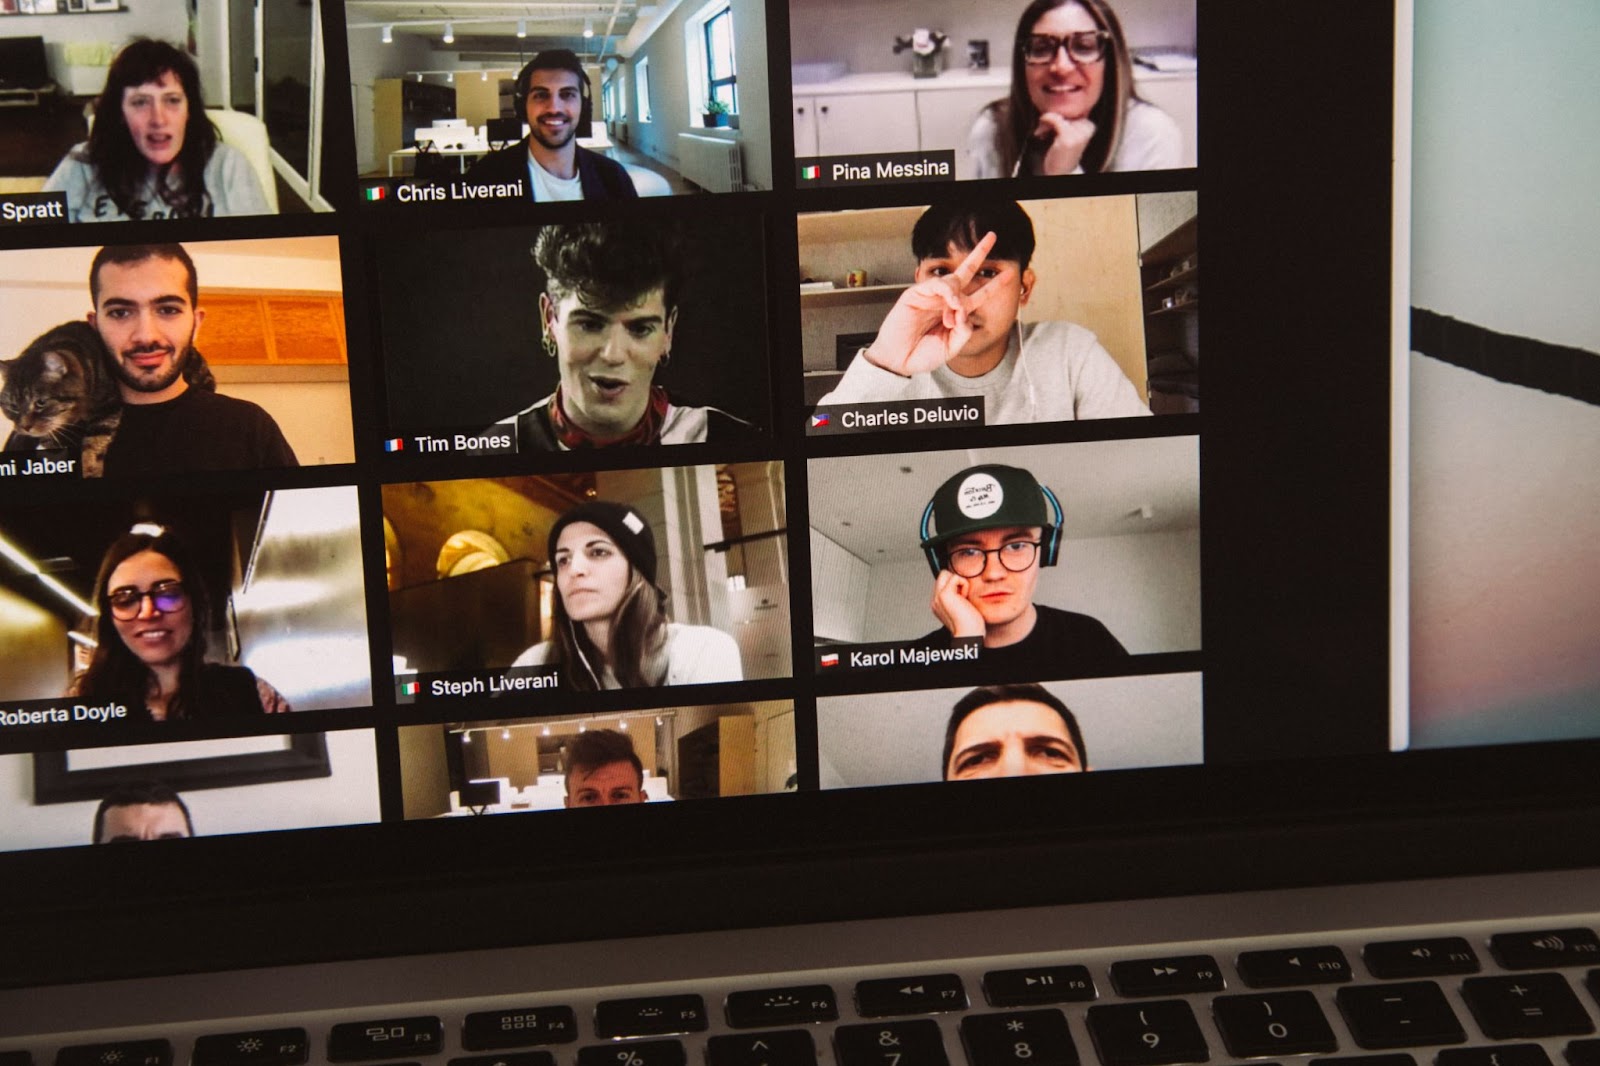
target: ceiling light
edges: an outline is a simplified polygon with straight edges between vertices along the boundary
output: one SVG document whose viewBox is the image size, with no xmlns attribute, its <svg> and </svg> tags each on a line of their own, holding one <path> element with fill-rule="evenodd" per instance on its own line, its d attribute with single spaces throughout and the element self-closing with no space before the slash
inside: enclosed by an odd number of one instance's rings
<svg viewBox="0 0 1600 1066">
<path fill-rule="evenodd" d="M 526 38 L 527 34 L 527 19 L 519 19 L 517 25 L 516 36 L 519 38 Z"/>
<path fill-rule="evenodd" d="M 481 81 L 487 82 L 488 78 L 488 70 L 481 71 Z"/>
<path fill-rule="evenodd" d="M 591 17 L 586 17 L 585 20 L 582 35 L 585 39 L 594 37 L 594 32 L 593 21 Z"/>
<path fill-rule="evenodd" d="M 389 44 L 393 43 L 393 25 L 384 25 L 382 32 L 382 43 Z"/>
<path fill-rule="evenodd" d="M 74 631 L 69 631 L 67 635 L 70 640 L 83 646 L 90 649 L 94 649 L 98 646 L 97 641 L 87 635 Z"/>
<path fill-rule="evenodd" d="M 502 739 L 508 741 L 511 739 L 511 732 L 509 728 L 505 728 L 502 733 Z"/>
<path fill-rule="evenodd" d="M 462 734 L 462 739 L 463 743 L 471 743 L 472 738 L 471 731 L 464 731 Z"/>
<path fill-rule="evenodd" d="M 626 719 L 619 721 L 619 729 L 623 731 L 628 730 L 628 723 Z"/>
<path fill-rule="evenodd" d="M 453 28 L 453 23 L 447 22 L 445 24 L 442 40 L 447 44 L 454 43 L 455 39 Z"/>
<path fill-rule="evenodd" d="M 454 80 L 454 72 L 447 72 L 447 82 L 453 84 Z"/>
<path fill-rule="evenodd" d="M 423 81 L 423 76 L 422 72 L 416 72 L 416 81 L 420 83 Z"/>
</svg>

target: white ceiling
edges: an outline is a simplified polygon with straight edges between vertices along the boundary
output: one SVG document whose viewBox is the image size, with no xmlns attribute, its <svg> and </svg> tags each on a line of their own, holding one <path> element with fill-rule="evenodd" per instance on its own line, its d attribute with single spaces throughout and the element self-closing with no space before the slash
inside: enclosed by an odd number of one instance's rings
<svg viewBox="0 0 1600 1066">
<path fill-rule="evenodd" d="M 564 2 L 495 2 L 491 0 L 438 0 L 422 3 L 387 0 L 345 0 L 347 25 L 352 29 L 367 29 L 392 25 L 394 34 L 429 38 L 437 49 L 461 53 L 464 58 L 490 59 L 529 54 L 546 48 L 563 47 L 594 57 L 613 53 L 639 14 L 639 0 L 568 0 Z M 441 40 L 446 20 L 452 23 L 455 41 L 447 46 Z M 519 20 L 526 21 L 527 37 L 520 40 L 516 35 Z M 587 20 L 595 35 L 587 40 L 582 35 Z"/>
<path fill-rule="evenodd" d="M 999 462 L 1028 469 L 1059 497 L 1065 514 L 1065 538 L 1080 539 L 1193 529 L 1199 526 L 1198 446 L 1196 437 L 1169 437 L 1132 440 L 820 459 L 808 463 L 811 526 L 867 563 L 920 557 L 918 529 L 922 512 L 934 490 L 946 479 L 966 467 Z M 1146 520 L 1139 512 L 1148 505 L 1153 516 Z"/>
</svg>

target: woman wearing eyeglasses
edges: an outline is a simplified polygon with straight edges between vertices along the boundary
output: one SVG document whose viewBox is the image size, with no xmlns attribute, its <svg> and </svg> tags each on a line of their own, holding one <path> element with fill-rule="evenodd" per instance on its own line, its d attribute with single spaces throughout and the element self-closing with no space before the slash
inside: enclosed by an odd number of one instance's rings
<svg viewBox="0 0 1600 1066">
<path fill-rule="evenodd" d="M 1011 94 L 982 110 L 969 135 L 964 177 L 987 178 L 1176 168 L 1182 165 L 1182 135 L 1177 123 L 1166 113 L 1136 96 L 1131 60 L 1118 17 L 1105 0 L 1033 0 L 1019 20 L 1012 57 Z"/>
<path fill-rule="evenodd" d="M 158 526 L 142 524 L 117 539 L 106 552 L 96 582 L 96 646 L 89 667 L 74 680 L 69 695 L 98 702 L 115 702 L 127 707 L 130 720 L 210 719 L 290 711 L 290 705 L 280 693 L 245 667 L 205 662 L 206 600 L 197 567 L 175 536 Z"/>
</svg>

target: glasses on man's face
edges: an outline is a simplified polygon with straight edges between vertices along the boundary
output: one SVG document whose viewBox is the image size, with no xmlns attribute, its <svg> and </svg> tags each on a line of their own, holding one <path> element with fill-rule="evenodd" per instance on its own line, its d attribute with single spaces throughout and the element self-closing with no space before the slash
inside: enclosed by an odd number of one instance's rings
<svg viewBox="0 0 1600 1066">
<path fill-rule="evenodd" d="M 1013 572 L 1026 571 L 1033 563 L 1040 542 L 1020 540 L 1006 543 L 995 549 L 984 549 L 968 546 L 954 548 L 949 551 L 947 561 L 949 568 L 960 577 L 973 578 L 982 574 L 987 567 L 987 556 L 996 555 L 1004 569 Z"/>
<path fill-rule="evenodd" d="M 113 617 L 120 620 L 130 620 L 137 617 L 146 598 L 150 599 L 155 610 L 163 614 L 181 611 L 189 604 L 187 594 L 181 582 L 175 580 L 160 581 L 147 590 L 141 590 L 131 587 L 118 588 L 108 594 L 108 600 Z"/>
<path fill-rule="evenodd" d="M 1111 35 L 1104 31 L 1080 31 L 1060 37 L 1046 34 L 1032 34 L 1023 45 L 1022 52 L 1026 63 L 1040 65 L 1053 63 L 1060 50 L 1065 48 L 1069 57 L 1076 63 L 1087 64 L 1099 61 L 1104 58 L 1106 46 Z"/>
</svg>

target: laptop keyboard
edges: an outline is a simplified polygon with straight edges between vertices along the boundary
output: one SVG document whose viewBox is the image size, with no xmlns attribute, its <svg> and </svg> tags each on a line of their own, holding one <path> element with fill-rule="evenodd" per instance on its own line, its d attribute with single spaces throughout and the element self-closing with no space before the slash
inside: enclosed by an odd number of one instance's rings
<svg viewBox="0 0 1600 1066">
<path fill-rule="evenodd" d="M 1248 1060 L 1341 1066 L 1600 1066 L 1595 1020 L 1600 1006 L 1600 941 L 1589 927 L 1452 934 L 1438 929 L 1403 938 L 1335 938 L 1297 943 L 1243 941 L 1163 954 L 1106 951 L 970 960 L 929 969 L 877 967 L 787 975 L 789 980 L 729 978 L 630 990 L 600 989 L 528 1000 L 502 997 L 382 1010 L 319 1010 L 300 1017 L 252 1018 L 249 1025 L 195 1022 L 158 1029 L 2 1041 L 0 1066 L 303 1066 L 314 1062 L 436 1066 L 1168 1066 Z"/>
</svg>

